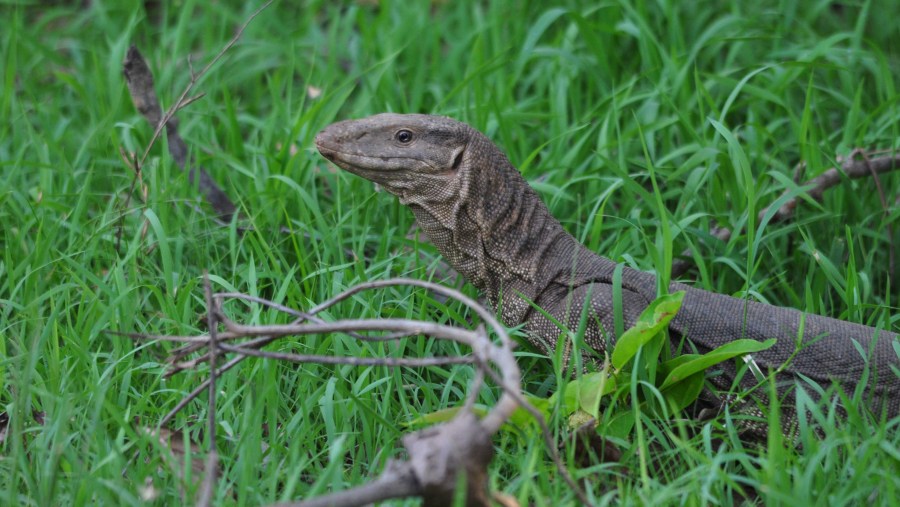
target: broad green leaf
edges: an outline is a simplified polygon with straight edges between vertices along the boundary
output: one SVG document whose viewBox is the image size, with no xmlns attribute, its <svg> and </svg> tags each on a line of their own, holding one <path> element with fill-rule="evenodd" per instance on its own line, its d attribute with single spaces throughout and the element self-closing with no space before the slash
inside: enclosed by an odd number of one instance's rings
<svg viewBox="0 0 900 507">
<path fill-rule="evenodd" d="M 618 386 L 628 384 L 629 376 L 623 372 L 616 376 L 608 376 L 606 372 L 598 371 L 584 376 L 567 384 L 564 392 L 557 391 L 550 397 L 549 404 L 552 405 L 556 403 L 556 398 L 561 394 L 563 398 L 562 403 L 562 410 L 564 414 L 569 415 L 580 409 L 590 413 L 596 418 L 598 414 L 599 399 L 614 392 Z"/>
<path fill-rule="evenodd" d="M 634 415 L 629 408 L 617 412 L 612 415 L 602 427 L 600 431 L 606 438 L 617 438 L 623 440 L 629 440 L 635 422 Z"/>
<path fill-rule="evenodd" d="M 522 428 L 537 428 L 536 421 L 530 412 L 519 406 L 510 416 L 509 423 Z M 533 396 L 525 394 L 525 399 L 542 414 L 545 420 L 549 420 L 552 404 L 550 399 Z"/>
<path fill-rule="evenodd" d="M 422 415 L 404 424 L 412 427 L 437 424 L 446 422 L 455 417 L 461 407 L 457 406 L 439 410 Z M 536 428 L 535 420 L 531 414 L 523 408 L 519 406 L 510 417 L 508 423 L 521 428 Z M 546 420 L 550 418 L 551 399 L 525 395 L 525 399 L 541 413 Z M 473 412 L 480 417 L 484 416 L 489 412 L 489 408 L 479 404 L 473 407 Z"/>
<path fill-rule="evenodd" d="M 442 409 L 422 415 L 404 424 L 412 427 L 435 424 L 446 422 L 450 420 L 456 415 L 460 408 L 461 407 L 451 407 Z M 488 411 L 483 407 L 473 407 L 474 411 L 477 415 L 482 416 Z"/>
<path fill-rule="evenodd" d="M 567 387 L 567 398 L 569 390 L 573 391 L 577 401 L 577 407 L 594 417 L 598 417 L 599 404 L 600 398 L 612 392 L 616 389 L 616 379 L 610 376 L 605 372 L 596 372 L 584 376 L 576 382 L 570 383 Z M 574 383 L 574 390 L 572 387 Z"/>
<path fill-rule="evenodd" d="M 561 409 L 564 414 L 570 415 L 580 409 L 590 412 L 596 417 L 596 407 L 600 398 L 614 391 L 617 384 L 615 379 L 610 377 L 603 380 L 607 374 L 603 372 L 593 372 L 585 375 L 576 380 L 569 382 L 564 391 L 557 391 L 547 401 L 550 406 L 554 405 L 559 395 L 563 396 Z"/>
<path fill-rule="evenodd" d="M 662 363 L 659 371 L 662 376 L 666 376 L 677 367 L 690 361 L 696 359 L 701 358 L 702 354 L 682 354 Z"/>
<path fill-rule="evenodd" d="M 612 353 L 611 361 L 613 366 L 616 370 L 621 370 L 624 365 L 633 358 L 639 348 L 646 343 L 664 329 L 680 308 L 684 295 L 684 291 L 679 291 L 672 294 L 663 295 L 651 303 L 641 314 L 634 326 L 624 332 L 617 342 Z"/>
<path fill-rule="evenodd" d="M 669 406 L 671 413 L 676 413 L 692 404 L 699 396 L 703 388 L 706 374 L 702 371 L 689 376 L 683 380 L 672 385 L 661 392 Z"/>
<path fill-rule="evenodd" d="M 659 389 L 664 390 L 676 383 L 680 382 L 697 373 L 701 372 L 714 365 L 734 357 L 756 352 L 767 349 L 774 345 L 777 340 L 771 339 L 761 342 L 750 339 L 739 339 L 721 346 L 708 353 L 698 356 L 692 353 L 689 360 L 683 360 L 684 355 L 667 362 L 663 365 L 663 370 L 669 372 Z"/>
</svg>

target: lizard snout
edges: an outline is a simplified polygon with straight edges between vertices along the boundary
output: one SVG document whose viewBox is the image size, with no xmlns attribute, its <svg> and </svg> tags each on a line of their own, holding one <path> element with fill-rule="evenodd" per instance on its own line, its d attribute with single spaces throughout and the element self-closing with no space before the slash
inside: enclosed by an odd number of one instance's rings
<svg viewBox="0 0 900 507">
<path fill-rule="evenodd" d="M 334 161 L 336 156 L 336 151 L 337 147 L 341 142 L 330 127 L 326 127 L 316 135 L 315 142 L 316 148 L 324 157 L 330 161 Z"/>
</svg>

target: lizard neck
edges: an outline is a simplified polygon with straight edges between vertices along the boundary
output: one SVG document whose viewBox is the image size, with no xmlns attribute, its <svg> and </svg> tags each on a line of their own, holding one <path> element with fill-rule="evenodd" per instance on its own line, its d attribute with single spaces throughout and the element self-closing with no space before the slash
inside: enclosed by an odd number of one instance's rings
<svg viewBox="0 0 900 507">
<path fill-rule="evenodd" d="M 464 160 L 452 208 L 447 201 L 408 203 L 424 232 L 451 265 L 471 283 L 482 292 L 507 325 L 516 325 L 524 321 L 532 307 L 527 301 L 538 302 L 546 291 L 555 286 L 566 292 L 573 283 L 573 271 L 590 272 L 587 265 L 577 270 L 573 270 L 574 263 L 594 264 L 599 257 L 590 253 L 574 239 L 550 213 L 547 207 L 500 150 L 481 134 L 473 131 Z"/>
</svg>

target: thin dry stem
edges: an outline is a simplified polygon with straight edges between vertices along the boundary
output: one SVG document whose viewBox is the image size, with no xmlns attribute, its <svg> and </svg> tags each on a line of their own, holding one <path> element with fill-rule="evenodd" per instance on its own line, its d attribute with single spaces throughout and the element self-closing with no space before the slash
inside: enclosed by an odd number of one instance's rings
<svg viewBox="0 0 900 507">
<path fill-rule="evenodd" d="M 187 97 L 191 92 L 197 83 L 236 43 L 240 38 L 247 27 L 261 12 L 271 5 L 274 0 L 269 0 L 252 13 L 238 29 L 235 34 L 226 44 L 199 72 L 195 74 L 192 68 L 190 81 L 174 104 L 162 117 L 157 123 L 151 140 L 140 159 L 140 166 L 142 167 L 151 149 L 159 137 L 163 129 L 178 111 L 195 100 L 194 98 L 186 102 Z"/>
<path fill-rule="evenodd" d="M 187 342 L 190 347 L 209 347 L 209 351 L 194 361 L 174 365 L 178 369 L 196 366 L 201 358 L 210 363 L 210 378 L 186 396 L 160 422 L 161 427 L 205 389 L 209 392 L 209 434 L 213 443 L 215 436 L 215 380 L 248 356 L 303 363 L 422 367 L 469 363 L 477 367 L 471 390 L 462 408 L 452 420 L 408 435 L 404 440 L 410 460 L 391 464 L 375 482 L 353 490 L 295 505 L 360 505 L 381 499 L 418 495 L 425 499 L 425 505 L 444 505 L 444 500 L 455 485 L 456 474 L 464 472 L 472 483 L 467 494 L 467 503 L 488 506 L 490 502 L 486 489 L 486 467 L 492 453 L 490 438 L 520 405 L 536 418 L 550 453 L 560 473 L 583 503 L 588 504 L 587 497 L 568 472 L 558 453 L 551 434 L 541 413 L 527 402 L 521 392 L 519 370 L 513 354 L 514 344 L 505 329 L 488 310 L 455 289 L 417 280 L 397 279 L 364 283 L 351 288 L 305 312 L 292 309 L 261 298 L 235 293 L 212 294 L 206 277 L 208 334 L 199 336 L 155 337 L 170 341 Z M 499 338 L 498 343 L 490 342 L 485 325 L 469 330 L 428 322 L 403 319 L 357 319 L 323 322 L 316 314 L 364 291 L 395 286 L 419 287 L 461 302 L 479 316 Z M 332 333 L 374 332 L 391 333 L 383 336 L 364 336 L 367 340 L 390 341 L 402 336 L 421 335 L 458 342 L 473 349 L 471 356 L 432 358 L 391 358 L 339 357 L 262 351 L 261 347 L 287 336 Z M 264 305 L 298 318 L 291 324 L 247 326 L 230 320 L 220 309 L 223 299 L 239 299 Z M 500 398 L 493 408 L 480 420 L 471 412 L 486 375 L 503 389 Z M 208 502 L 215 484 L 205 483 L 200 498 Z M 216 359 L 221 354 L 238 354 L 219 368 Z M 125 334 L 134 338 L 147 339 L 147 335 Z M 238 344 L 222 343 L 244 339 L 248 339 Z"/>
<path fill-rule="evenodd" d="M 305 364 L 309 363 L 339 365 L 369 366 L 406 367 L 425 367 L 461 364 L 473 364 L 476 360 L 471 356 L 423 358 L 360 357 L 343 357 L 319 355 L 307 355 L 287 353 L 272 352 L 220 344 L 219 347 L 222 351 L 254 357 Z"/>
<path fill-rule="evenodd" d="M 873 152 L 867 152 L 861 149 L 856 149 L 846 159 L 838 158 L 839 166 L 831 168 L 806 182 L 807 192 L 791 198 L 784 202 L 773 214 L 769 223 L 783 222 L 792 218 L 800 200 L 821 201 L 826 191 L 842 182 L 844 178 L 853 179 L 872 177 L 875 182 L 885 216 L 889 214 L 888 204 L 879 180 L 880 174 L 900 169 L 900 155 L 888 150 Z M 689 258 L 692 252 L 688 249 L 681 253 L 682 259 L 673 260 L 671 272 L 672 277 L 683 276 L 694 264 L 682 258 Z M 894 271 L 894 246 L 892 229 L 889 224 L 887 230 L 889 245 L 889 268 L 892 280 Z M 730 229 L 722 227 L 711 227 L 710 234 L 723 241 L 728 241 L 732 234 Z M 794 180 L 799 181 L 805 169 L 805 164 L 801 163 L 795 168 Z M 762 221 L 769 212 L 771 205 L 760 210 L 757 220 Z M 893 153 L 895 154 L 874 158 L 870 157 L 876 153 Z M 794 190 L 786 189 L 776 202 Z"/>
</svg>

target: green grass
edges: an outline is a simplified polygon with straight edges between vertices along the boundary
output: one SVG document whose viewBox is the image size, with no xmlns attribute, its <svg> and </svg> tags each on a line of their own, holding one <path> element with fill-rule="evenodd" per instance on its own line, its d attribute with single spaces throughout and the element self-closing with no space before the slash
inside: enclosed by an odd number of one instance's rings
<svg viewBox="0 0 900 507">
<path fill-rule="evenodd" d="M 137 43 L 150 63 L 165 107 L 189 81 L 188 54 L 198 69 L 219 50 L 256 5 L 188 1 L 155 3 L 89 2 L 87 7 L 4 3 L 0 9 L 0 363 L 0 411 L 11 415 L 10 435 L 0 446 L 0 505 L 140 505 L 139 491 L 148 479 L 159 492 L 158 505 L 193 501 L 197 473 L 179 479 L 162 448 L 140 430 L 160 419 L 205 372 L 162 378 L 165 345 L 131 343 L 104 333 L 105 329 L 184 334 L 202 329 L 202 272 L 208 269 L 216 289 L 240 290 L 304 309 L 358 282 L 397 276 L 428 279 L 434 248 L 404 238 L 413 216 L 393 198 L 353 175 L 334 171 L 311 147 L 314 133 L 332 121 L 385 111 L 439 113 L 465 120 L 494 139 L 534 185 L 569 231 L 599 253 L 635 267 L 665 273 L 673 252 L 693 249 L 699 287 L 898 330 L 897 276 L 889 275 L 889 245 L 898 240 L 897 175 L 880 178 L 891 207 L 884 213 L 872 181 L 849 181 L 829 192 L 821 205 L 804 205 L 790 224 L 760 224 L 753 217 L 789 187 L 794 164 L 805 160 L 810 177 L 856 147 L 899 149 L 900 5 L 890 0 L 864 2 L 782 1 L 694 3 L 671 0 L 586 2 L 381 2 L 380 8 L 348 2 L 278 2 L 252 23 L 237 46 L 198 86 L 207 95 L 179 115 L 181 131 L 201 162 L 241 207 L 255 231 L 243 235 L 193 208 L 198 194 L 173 164 L 162 141 L 155 147 L 144 174 L 148 198 L 125 200 L 133 179 L 118 149 L 141 152 L 152 132 L 131 105 L 120 65 L 129 44 Z M 460 402 L 473 373 L 466 367 L 407 369 L 332 367 L 247 361 L 220 379 L 217 413 L 224 475 L 216 490 L 216 503 L 250 505 L 303 497 L 362 483 L 396 455 L 406 421 Z M 786 448 L 777 436 L 758 449 L 741 444 L 729 419 L 719 418 L 688 437 L 677 424 L 645 420 L 641 442 L 621 442 L 623 461 L 578 469 L 565 450 L 570 467 L 598 504 L 730 504 L 733 493 L 755 491 L 763 504 L 888 504 L 900 496 L 900 421 L 871 417 L 851 398 L 851 418 L 839 425 L 830 407 L 814 407 L 825 438 L 803 426 L 801 450 Z M 540 440 L 507 431 L 497 438 L 491 485 L 531 505 L 567 505 L 576 502 L 556 473 Z M 356 298 L 337 307 L 327 317 L 413 317 L 466 325 L 466 313 L 417 291 L 395 289 Z M 421 356 L 460 353 L 453 345 L 409 338 L 396 347 L 357 343 L 341 335 L 283 341 L 276 349 L 306 353 Z M 525 386 L 531 394 L 548 396 L 563 382 L 550 361 L 524 350 Z M 207 406 L 198 400 L 179 415 L 171 428 L 199 440 Z M 251 324 L 285 320 L 271 311 L 235 304 L 231 315 Z M 706 241 L 714 223 L 745 231 L 724 244 Z M 652 452 L 650 474 L 642 479 L 640 460 Z M 558 416 L 551 426 L 563 436 L 567 422 Z M 489 404 L 498 393 L 485 389 L 481 402 Z M 317 99 L 307 95 L 308 85 L 323 90 Z"/>
</svg>

